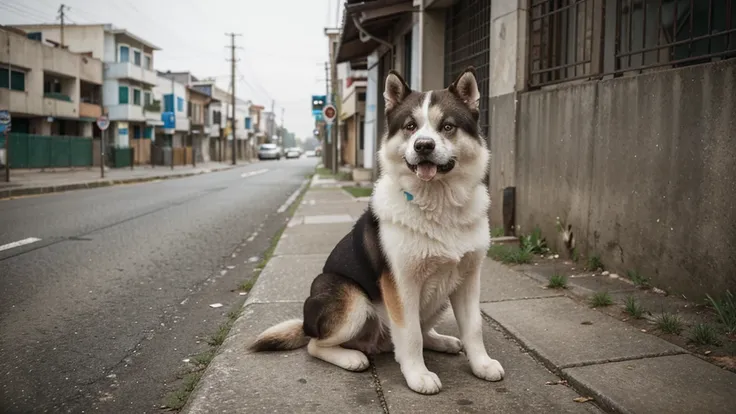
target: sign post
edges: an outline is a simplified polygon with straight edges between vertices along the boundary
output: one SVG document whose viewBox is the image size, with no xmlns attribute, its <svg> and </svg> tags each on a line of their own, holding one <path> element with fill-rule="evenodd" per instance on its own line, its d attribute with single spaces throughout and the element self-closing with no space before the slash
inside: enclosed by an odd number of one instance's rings
<svg viewBox="0 0 736 414">
<path fill-rule="evenodd" d="M 11 116 L 9 110 L 0 110 L 0 133 L 4 134 L 5 142 L 5 158 L 4 162 L 5 166 L 5 181 L 10 183 L 10 140 L 9 133 L 11 129 Z"/>
<path fill-rule="evenodd" d="M 101 178 L 104 178 L 105 160 L 105 141 L 106 131 L 110 124 L 108 116 L 105 114 L 97 118 L 96 123 L 98 127 L 101 131 L 100 154 L 100 158 Z"/>
<path fill-rule="evenodd" d="M 328 125 L 332 125 L 335 119 L 337 112 L 335 106 L 331 104 L 329 104 L 324 107 L 323 112 L 324 119 L 325 121 Z"/>
</svg>

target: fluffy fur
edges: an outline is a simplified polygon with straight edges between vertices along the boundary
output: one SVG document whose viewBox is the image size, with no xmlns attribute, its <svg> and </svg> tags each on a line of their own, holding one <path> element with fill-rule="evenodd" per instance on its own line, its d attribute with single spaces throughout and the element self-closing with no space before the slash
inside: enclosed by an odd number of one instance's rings
<svg viewBox="0 0 736 414">
<path fill-rule="evenodd" d="M 501 380 L 505 373 L 499 362 L 489 357 L 483 344 L 479 294 L 481 264 L 490 243 L 487 213 L 490 201 L 482 182 L 487 171 L 489 154 L 478 127 L 478 101 L 480 96 L 473 68 L 468 68 L 447 89 L 422 93 L 411 90 L 399 74 L 393 71 L 387 76 L 384 93 L 387 127 L 379 154 L 381 176 L 376 183 L 370 206 L 353 228 L 337 245 L 325 263 L 322 274 L 316 277 L 304 305 L 304 320 L 286 321 L 263 332 L 249 348 L 255 351 L 294 349 L 307 344 L 310 355 L 349 370 L 358 371 L 370 366 L 366 355 L 393 350 L 409 388 L 424 395 L 440 392 L 441 383 L 437 375 L 427 369 L 423 357 L 423 349 L 454 353 L 464 350 L 472 371 L 477 377 L 491 381 Z M 436 333 L 434 327 L 449 306 L 453 307 L 461 339 Z"/>
</svg>

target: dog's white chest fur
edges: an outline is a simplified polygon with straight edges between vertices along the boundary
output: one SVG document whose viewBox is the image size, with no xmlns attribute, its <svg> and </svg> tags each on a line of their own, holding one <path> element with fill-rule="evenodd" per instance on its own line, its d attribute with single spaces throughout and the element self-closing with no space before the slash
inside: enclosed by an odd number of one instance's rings
<svg viewBox="0 0 736 414">
<path fill-rule="evenodd" d="M 380 240 L 392 271 L 398 273 L 394 276 L 417 278 L 415 282 L 422 286 L 421 293 L 422 308 L 435 308 L 432 302 L 442 305 L 460 281 L 461 262 L 468 253 L 488 250 L 490 243 L 490 235 L 486 212 L 489 202 L 488 194 L 484 186 L 478 186 L 462 205 L 455 205 L 447 199 L 446 187 L 438 186 L 431 192 L 420 193 L 412 200 L 408 200 L 401 185 L 388 176 L 384 176 L 377 182 L 372 207 L 380 222 Z M 434 309 L 425 309 L 431 313 Z"/>
</svg>

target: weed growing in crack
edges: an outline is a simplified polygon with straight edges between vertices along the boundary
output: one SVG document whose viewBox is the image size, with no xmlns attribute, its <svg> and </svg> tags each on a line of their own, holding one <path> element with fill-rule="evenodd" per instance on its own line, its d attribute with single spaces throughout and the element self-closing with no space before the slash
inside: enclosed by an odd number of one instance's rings
<svg viewBox="0 0 736 414">
<path fill-rule="evenodd" d="M 600 258 L 596 253 L 588 258 L 588 260 L 586 268 L 588 271 L 592 271 L 605 270 L 605 268 Z"/>
<path fill-rule="evenodd" d="M 649 279 L 645 277 L 635 270 L 627 270 L 627 275 L 630 280 L 638 287 L 642 288 L 646 288 L 650 287 L 650 283 Z"/>
<path fill-rule="evenodd" d="M 513 246 L 500 244 L 498 245 L 492 245 L 488 251 L 488 256 L 497 261 L 499 261 L 505 264 L 525 264 L 530 262 L 533 256 L 531 252 L 516 246 Z"/>
<path fill-rule="evenodd" d="M 657 318 L 657 325 L 658 329 L 664 333 L 678 335 L 682 332 L 683 328 L 683 323 L 681 319 L 677 315 L 668 313 L 662 313 L 662 315 Z"/>
<path fill-rule="evenodd" d="M 563 275 L 557 274 L 555 274 L 550 277 L 547 287 L 549 288 L 556 289 L 563 289 L 567 287 L 567 277 Z"/>
<path fill-rule="evenodd" d="M 728 289 L 724 296 L 719 300 L 714 299 L 710 295 L 706 295 L 708 301 L 717 313 L 720 323 L 724 325 L 727 332 L 731 334 L 736 333 L 736 298 Z"/>
<path fill-rule="evenodd" d="M 643 316 L 644 310 L 642 306 L 638 302 L 634 296 L 628 296 L 625 300 L 624 304 L 625 306 L 625 312 L 635 319 L 639 319 Z"/>
<path fill-rule="evenodd" d="M 694 326 L 691 332 L 690 337 L 690 341 L 698 345 L 719 345 L 718 335 L 714 327 L 710 325 L 701 323 Z"/>
<path fill-rule="evenodd" d="M 604 292 L 598 292 L 593 295 L 590 299 L 590 306 L 595 308 L 596 307 L 604 307 L 609 306 L 613 304 L 612 298 L 608 292 L 602 291 Z"/>
</svg>

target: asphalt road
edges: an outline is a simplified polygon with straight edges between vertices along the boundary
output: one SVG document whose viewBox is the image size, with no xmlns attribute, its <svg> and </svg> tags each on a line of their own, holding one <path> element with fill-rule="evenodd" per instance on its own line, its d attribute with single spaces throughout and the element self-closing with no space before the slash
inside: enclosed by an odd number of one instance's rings
<svg viewBox="0 0 736 414">
<path fill-rule="evenodd" d="M 159 411 L 166 393 L 177 388 L 188 357 L 208 349 L 206 338 L 244 301 L 235 288 L 251 276 L 257 259 L 269 248 L 271 238 L 285 223 L 287 213 L 278 211 L 315 168 L 316 158 L 261 162 L 231 170 L 186 178 L 0 201 L 0 363 L 0 412 L 70 412 L 147 413 Z M 10 243 L 40 239 L 18 247 Z M 208 306 L 215 302 L 224 304 L 219 309 Z"/>
</svg>

